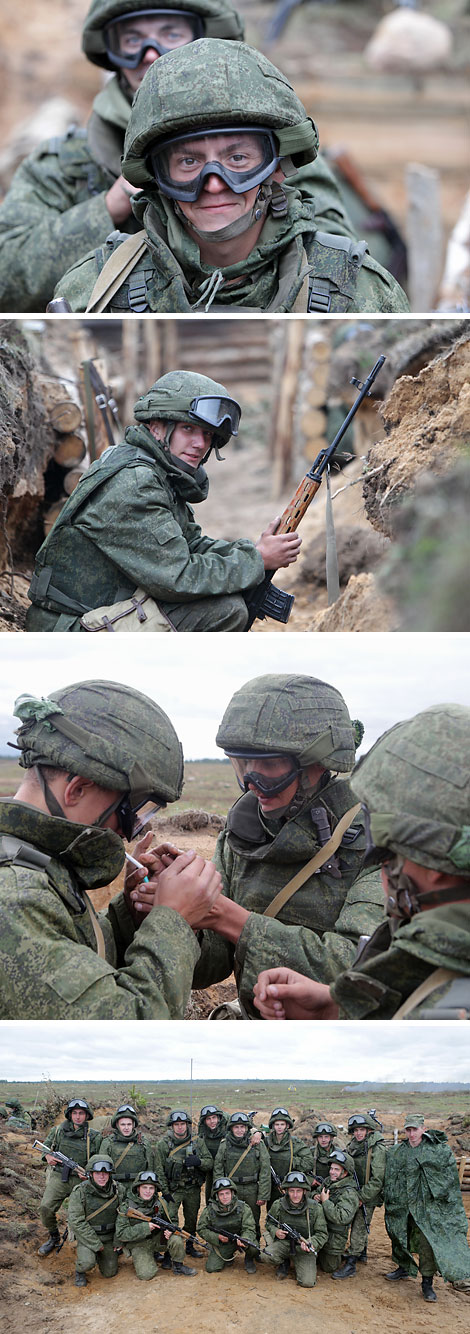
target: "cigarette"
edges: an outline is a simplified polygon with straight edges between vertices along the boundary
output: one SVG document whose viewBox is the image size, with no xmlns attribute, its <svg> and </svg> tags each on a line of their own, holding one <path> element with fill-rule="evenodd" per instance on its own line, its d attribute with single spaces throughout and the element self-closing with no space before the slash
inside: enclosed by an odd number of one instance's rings
<svg viewBox="0 0 470 1334">
<path fill-rule="evenodd" d="M 129 853 L 126 850 L 125 855 L 126 859 L 134 868 L 146 871 L 145 881 L 144 879 L 143 883 L 146 883 L 148 880 L 148 871 L 146 867 Z"/>
</svg>

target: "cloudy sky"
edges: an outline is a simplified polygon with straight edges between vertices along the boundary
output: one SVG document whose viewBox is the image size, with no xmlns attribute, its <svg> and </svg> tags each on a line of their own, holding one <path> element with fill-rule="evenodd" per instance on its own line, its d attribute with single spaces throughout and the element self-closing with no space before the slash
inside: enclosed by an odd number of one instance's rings
<svg viewBox="0 0 470 1334">
<path fill-rule="evenodd" d="M 3 1079 L 39 1081 L 45 1074 L 52 1079 L 124 1081 L 189 1078 L 191 1058 L 194 1079 L 328 1079 L 348 1082 L 365 1080 L 470 1082 L 469 1040 L 465 1024 L 432 1023 L 395 1025 L 380 1022 L 308 1024 L 304 1023 L 232 1024 L 228 1032 L 225 1024 L 187 1023 L 79 1022 L 74 1023 L 34 1022 L 5 1022 L 0 1025 L 0 1071 Z"/>
<path fill-rule="evenodd" d="M 364 753 L 382 732 L 395 722 L 437 702 L 469 703 L 470 636 L 466 635 L 402 634 L 333 634 L 219 635 L 149 636 L 88 636 L 0 635 L 0 754 L 14 756 L 5 743 L 14 740 L 13 702 L 22 693 L 45 695 L 66 684 L 93 677 L 120 681 L 154 697 L 169 714 L 179 734 L 188 759 L 222 755 L 215 745 L 215 734 L 225 708 L 235 690 L 251 677 L 275 671 L 311 674 L 331 682 L 344 694 L 352 716 L 365 722 Z"/>
</svg>

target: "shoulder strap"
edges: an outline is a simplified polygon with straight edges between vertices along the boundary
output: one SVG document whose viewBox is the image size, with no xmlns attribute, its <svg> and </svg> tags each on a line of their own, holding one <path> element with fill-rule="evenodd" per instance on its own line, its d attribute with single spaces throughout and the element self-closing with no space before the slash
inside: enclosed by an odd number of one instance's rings
<svg viewBox="0 0 470 1334">
<path fill-rule="evenodd" d="M 317 231 L 314 235 L 314 248 L 310 262 L 311 268 L 310 289 L 307 312 L 328 313 L 333 307 L 332 303 L 336 296 L 335 307 L 338 311 L 347 311 L 355 292 L 359 270 L 362 266 L 367 250 L 367 242 L 357 241 L 342 235 Z M 331 272 L 332 265 L 336 272 Z"/>
<path fill-rule="evenodd" d="M 146 233 L 144 229 L 135 234 L 127 237 L 123 242 L 116 246 L 97 278 L 86 309 L 87 313 L 92 311 L 97 313 L 106 308 L 126 279 L 146 252 Z"/>
<path fill-rule="evenodd" d="M 114 1164 L 114 1170 L 116 1171 L 123 1161 L 132 1146 L 133 1141 L 126 1145 L 117 1159 Z"/>
<path fill-rule="evenodd" d="M 242 1153 L 237 1160 L 235 1164 L 231 1166 L 230 1173 L 232 1179 L 234 1174 L 237 1170 L 246 1157 L 249 1152 L 251 1148 L 256 1147 L 250 1143 L 247 1147 Z"/>
<path fill-rule="evenodd" d="M 304 883 L 312 875 L 324 865 L 336 851 L 342 841 L 343 835 L 361 808 L 361 804 L 359 803 L 347 811 L 337 825 L 331 838 L 315 855 L 278 893 L 265 910 L 263 915 L 270 917 L 276 917 L 281 909 Z"/>
<path fill-rule="evenodd" d="M 372 1146 L 370 1146 L 367 1155 L 365 1173 L 364 1184 L 367 1185 L 369 1181 L 370 1177 L 370 1173 L 372 1157 L 372 1153 L 373 1151 Z"/>
<path fill-rule="evenodd" d="M 91 1213 L 86 1216 L 86 1221 L 89 1222 L 94 1218 L 100 1214 L 109 1207 L 112 1203 L 118 1199 L 118 1195 L 116 1191 L 116 1193 L 112 1194 L 109 1199 Z"/>
<path fill-rule="evenodd" d="M 415 1009 L 420 1003 L 447 981 L 453 980 L 459 976 L 464 976 L 464 974 L 455 973 L 456 971 L 443 968 L 439 968 L 431 973 L 428 977 L 407 999 L 399 1008 L 392 1017 L 393 1021 L 405 1019 L 409 1013 Z"/>
<path fill-rule="evenodd" d="M 98 917 L 92 904 L 90 896 L 86 891 L 82 890 L 83 898 L 85 899 L 95 937 L 98 957 L 102 959 L 106 960 L 106 951 L 104 935 Z"/>
</svg>

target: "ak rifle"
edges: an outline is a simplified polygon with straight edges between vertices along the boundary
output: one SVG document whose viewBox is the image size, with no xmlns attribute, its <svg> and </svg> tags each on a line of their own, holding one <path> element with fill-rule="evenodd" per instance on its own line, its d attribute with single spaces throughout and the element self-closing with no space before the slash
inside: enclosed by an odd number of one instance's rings
<svg viewBox="0 0 470 1334">
<path fill-rule="evenodd" d="M 308 1252 L 317 1255 L 317 1252 L 311 1242 L 297 1230 L 293 1228 L 288 1224 L 276 1218 L 268 1212 L 267 1219 L 276 1225 L 276 1229 L 286 1233 L 291 1243 L 299 1244 L 303 1242 Z"/>
<path fill-rule="evenodd" d="M 44 1155 L 48 1155 L 54 1158 L 57 1163 L 61 1168 L 61 1180 L 66 1184 L 72 1172 L 76 1172 L 81 1179 L 86 1179 L 87 1174 L 83 1167 L 74 1160 L 49 1146 L 41 1141 L 35 1140 L 32 1147 L 41 1151 Z"/>
<path fill-rule="evenodd" d="M 200 1246 L 207 1250 L 208 1246 L 199 1236 L 192 1234 L 158 1213 L 158 1212 L 151 1215 L 146 1214 L 134 1208 L 128 1208 L 126 1217 L 143 1221 L 154 1224 L 163 1231 L 168 1231 L 173 1234 L 181 1235 L 186 1241 Z"/>
<path fill-rule="evenodd" d="M 382 367 L 386 358 L 381 355 L 367 377 L 363 382 L 354 377 L 349 381 L 359 389 L 356 399 L 330 445 L 320 451 L 282 515 L 276 533 L 288 533 L 296 531 L 304 515 L 319 489 L 322 481 L 323 475 L 327 470 L 336 450 L 362 402 L 370 393 L 371 387 Z M 245 599 L 248 610 L 248 622 L 244 630 L 249 631 L 256 618 L 262 620 L 268 617 L 287 624 L 294 601 L 294 596 L 272 585 L 272 580 L 276 571 L 266 571 L 263 581 L 247 594 Z"/>
</svg>

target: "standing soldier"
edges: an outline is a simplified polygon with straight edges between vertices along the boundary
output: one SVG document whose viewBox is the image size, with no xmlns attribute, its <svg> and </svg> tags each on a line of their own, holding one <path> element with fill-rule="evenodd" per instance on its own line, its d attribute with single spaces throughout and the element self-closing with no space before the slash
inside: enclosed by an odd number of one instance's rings
<svg viewBox="0 0 470 1334">
<path fill-rule="evenodd" d="M 386 1165 L 386 1151 L 384 1137 L 377 1128 L 377 1123 L 368 1113 L 362 1114 L 358 1113 L 351 1116 L 348 1121 L 348 1130 L 351 1136 L 347 1148 L 348 1153 L 353 1159 L 360 1199 L 360 1205 L 351 1226 L 349 1249 L 345 1264 L 332 1276 L 336 1278 L 347 1278 L 356 1274 L 356 1261 L 367 1263 L 367 1245 L 370 1226 L 375 1207 L 383 1202 L 383 1187 Z"/>
<path fill-rule="evenodd" d="M 313 1129 L 314 1146 L 310 1149 L 310 1154 L 307 1171 L 308 1175 L 312 1174 L 313 1184 L 322 1183 L 329 1173 L 330 1155 L 336 1144 L 337 1128 L 332 1123 L 325 1121 L 319 1121 Z"/>
<path fill-rule="evenodd" d="M 101 1134 L 89 1126 L 94 1116 L 86 1099 L 74 1098 L 67 1105 L 64 1111 L 64 1121 L 57 1127 L 51 1128 L 44 1142 L 51 1148 L 51 1153 L 43 1156 L 48 1165 L 48 1171 L 45 1190 L 41 1201 L 40 1212 L 41 1220 L 49 1232 L 49 1238 L 39 1249 L 38 1254 L 45 1257 L 60 1247 L 60 1238 L 57 1222 L 57 1213 L 63 1201 L 69 1197 L 76 1183 L 76 1179 L 69 1170 L 59 1163 L 54 1156 L 54 1151 L 58 1151 L 77 1162 L 84 1169 L 91 1156 L 99 1151 L 101 1143 Z"/>
<path fill-rule="evenodd" d="M 156 1249 L 163 1254 L 163 1268 L 171 1268 L 177 1276 L 194 1276 L 197 1270 L 184 1265 L 184 1245 L 183 1238 L 153 1221 L 154 1213 L 163 1213 L 164 1209 L 168 1212 L 169 1221 L 176 1222 L 177 1210 L 174 1218 L 167 1207 L 159 1200 L 157 1178 L 154 1172 L 146 1170 L 139 1173 L 121 1203 L 116 1223 L 115 1236 L 116 1242 L 123 1245 L 129 1250 L 137 1277 L 142 1280 L 149 1280 L 157 1276 L 158 1270 Z M 129 1210 L 133 1210 L 148 1218 L 135 1218 L 129 1216 Z"/>
<path fill-rule="evenodd" d="M 214 1105 L 206 1105 L 201 1109 L 198 1127 L 198 1136 L 204 1139 L 207 1148 L 214 1162 L 220 1143 L 225 1136 L 228 1119 L 228 1115 Z M 207 1203 L 211 1198 L 213 1182 L 213 1167 L 206 1172 L 205 1189 L 205 1199 Z"/>
<path fill-rule="evenodd" d="M 208 1273 L 221 1272 L 237 1253 L 244 1254 L 246 1271 L 251 1274 L 257 1270 L 253 1258 L 256 1251 L 256 1226 L 252 1211 L 247 1204 L 238 1198 L 237 1188 L 228 1177 L 216 1177 L 209 1202 L 203 1210 L 199 1219 L 198 1230 L 202 1238 L 209 1243 L 210 1249 L 205 1268 Z M 241 1241 L 227 1237 L 223 1227 L 254 1244 L 252 1249 Z"/>
<path fill-rule="evenodd" d="M 114 1182 L 112 1177 L 113 1163 L 99 1153 L 92 1156 L 86 1165 L 87 1178 L 75 1187 L 71 1194 L 68 1209 L 68 1219 L 77 1242 L 75 1286 L 82 1287 L 87 1285 L 86 1273 L 97 1265 L 104 1278 L 114 1277 L 118 1269 L 118 1255 L 114 1247 L 114 1233 L 118 1208 L 124 1194 L 123 1187 Z"/>
<path fill-rule="evenodd" d="M 239 1198 L 249 1205 L 255 1220 L 258 1240 L 260 1235 L 260 1208 L 270 1198 L 271 1188 L 270 1155 L 263 1141 L 254 1144 L 251 1139 L 252 1120 L 245 1112 L 235 1112 L 230 1116 L 225 1139 L 222 1141 L 215 1160 L 214 1175 L 228 1177 L 236 1185 Z M 245 1267 L 254 1272 L 254 1262 L 245 1258 Z"/>
<path fill-rule="evenodd" d="M 385 1276 L 391 1281 L 415 1277 L 419 1268 L 423 1298 L 430 1303 L 437 1300 L 432 1278 L 438 1271 L 446 1281 L 467 1283 L 470 1279 L 470 1249 L 467 1242 L 467 1219 L 463 1205 L 456 1163 L 444 1132 L 439 1130 L 426 1130 L 423 1115 L 407 1115 L 404 1126 L 406 1139 L 388 1153 L 385 1177 L 385 1225 L 392 1244 L 392 1258 L 399 1267 Z M 418 1267 L 413 1257 L 418 1255 Z"/>
<path fill-rule="evenodd" d="M 201 1190 L 205 1175 L 213 1166 L 213 1159 L 202 1136 L 192 1137 L 192 1121 L 187 1112 L 178 1109 L 171 1112 L 167 1120 L 168 1132 L 157 1144 L 155 1156 L 155 1168 L 162 1190 L 165 1183 L 177 1210 L 182 1203 L 185 1229 L 192 1234 L 196 1232 Z M 193 1241 L 187 1240 L 186 1245 L 186 1254 L 196 1258 L 201 1258 L 201 1252 L 196 1250 Z"/>
<path fill-rule="evenodd" d="M 359 1197 L 355 1183 L 354 1162 L 349 1154 L 339 1149 L 334 1149 L 330 1155 L 328 1175 L 325 1179 L 321 1191 L 313 1197 L 322 1204 L 327 1225 L 328 1237 L 319 1254 L 318 1260 L 322 1270 L 334 1276 L 337 1269 L 338 1262 L 344 1252 L 347 1241 L 349 1228 L 358 1209 Z"/>
<path fill-rule="evenodd" d="M 121 1104 L 110 1121 L 114 1132 L 101 1140 L 100 1150 L 104 1156 L 109 1157 L 113 1164 L 113 1179 L 124 1185 L 134 1181 L 138 1173 L 147 1170 L 153 1170 L 153 1151 L 149 1140 L 137 1129 L 139 1122 L 137 1112 L 131 1104 Z"/>
<path fill-rule="evenodd" d="M 294 1169 L 307 1171 L 310 1157 L 309 1149 L 305 1142 L 291 1133 L 294 1123 L 290 1113 L 284 1108 L 277 1106 L 270 1115 L 268 1133 L 263 1138 L 269 1154 L 271 1166 L 271 1193 L 268 1204 L 269 1208 L 280 1195 L 282 1179 Z M 277 1182 L 273 1175 L 273 1169 L 278 1178 Z"/>
<path fill-rule="evenodd" d="M 271 1239 L 261 1256 L 277 1264 L 277 1278 L 282 1279 L 288 1277 L 291 1257 L 294 1263 L 296 1278 L 300 1286 L 312 1287 L 316 1284 L 317 1268 L 316 1259 L 319 1251 L 327 1242 L 328 1230 L 322 1205 L 309 1197 L 309 1183 L 306 1175 L 300 1171 L 289 1171 L 282 1183 L 282 1195 L 276 1199 L 271 1208 L 265 1224 Z M 298 1239 L 292 1237 L 283 1229 L 286 1224 L 300 1234 Z"/>
</svg>

